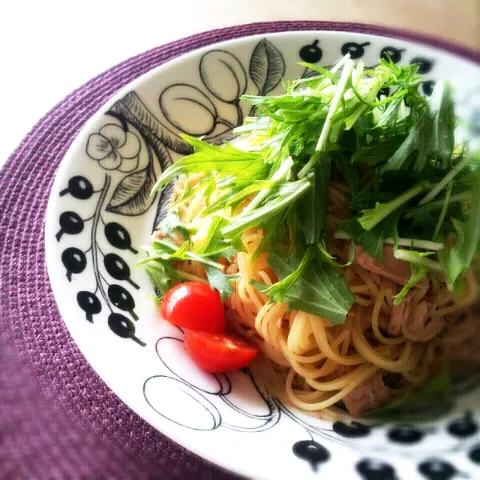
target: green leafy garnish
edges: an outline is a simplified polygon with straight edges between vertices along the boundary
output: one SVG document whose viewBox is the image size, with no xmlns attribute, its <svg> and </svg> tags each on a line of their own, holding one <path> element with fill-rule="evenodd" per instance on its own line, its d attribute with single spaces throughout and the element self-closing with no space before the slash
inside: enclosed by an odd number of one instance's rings
<svg viewBox="0 0 480 480">
<path fill-rule="evenodd" d="M 420 252 L 404 250 L 396 250 L 394 254 L 396 258 L 410 263 L 411 273 L 410 277 L 404 285 L 402 289 L 394 298 L 394 304 L 397 305 L 404 301 L 409 291 L 422 279 L 427 276 L 430 271 L 438 271 L 438 267 L 439 265 L 426 257 L 434 254 L 434 252 Z"/>
<path fill-rule="evenodd" d="M 181 136 L 195 152 L 177 161 L 162 173 L 153 190 L 165 188 L 180 176 L 187 186 L 159 227 L 168 238 L 155 240 L 144 263 L 156 289 L 163 293 L 173 281 L 186 277 L 171 266 L 174 261 L 192 260 L 205 266 L 209 284 L 225 298 L 232 294 L 235 277 L 224 273 L 221 258 L 230 259 L 245 247 L 242 242 L 244 233 L 251 228 L 262 229 L 264 236 L 253 255 L 254 260 L 263 252 L 268 252 L 268 262 L 280 281 L 271 286 L 255 282 L 255 287 L 267 294 L 271 301 L 287 303 L 289 310 L 298 309 L 329 319 L 332 325 L 343 323 L 355 299 L 343 276 L 342 267 L 328 250 L 330 238 L 351 242 L 349 264 L 353 261 L 354 244 L 360 245 L 373 257 L 383 262 L 384 244 L 392 244 L 396 257 L 411 264 L 411 276 L 395 299 L 398 304 L 423 277 L 443 274 L 449 289 L 461 292 L 465 274 L 477 254 L 480 241 L 480 159 L 463 144 L 455 145 L 455 121 L 452 86 L 439 81 L 429 100 L 418 92 L 422 80 L 417 65 L 401 66 L 383 58 L 374 69 L 366 69 L 361 61 L 356 64 L 347 56 L 330 69 L 303 63 L 314 74 L 285 84 L 285 94 L 270 96 L 243 95 L 242 99 L 255 107 L 257 117 L 246 117 L 244 124 L 234 130 L 245 143 L 216 145 L 185 135 Z M 182 225 L 177 209 L 193 198 L 203 198 L 205 206 L 191 225 Z M 346 195 L 344 212 L 331 211 L 330 187 L 335 185 Z"/>
<path fill-rule="evenodd" d="M 195 253 L 203 257 L 208 257 L 216 261 L 221 257 L 229 259 L 234 256 L 237 251 L 231 243 L 224 239 L 221 230 L 229 223 L 225 218 L 218 216 L 213 216 L 211 219 L 210 225 L 206 236 L 204 245 L 199 249 L 194 249 L 194 253 Z"/>
<path fill-rule="evenodd" d="M 370 230 L 365 230 L 357 219 L 353 218 L 339 224 L 339 229 L 347 233 L 351 239 L 359 244 L 373 257 L 377 259 L 381 262 L 383 261 L 383 252 L 385 243 L 387 238 L 393 238 L 395 249 L 398 244 L 398 234 L 397 227 L 400 215 L 395 214 L 387 217 Z"/>
<path fill-rule="evenodd" d="M 394 252 L 395 258 L 405 261 L 413 265 L 424 268 L 430 271 L 440 271 L 441 267 L 439 263 L 428 258 L 426 258 L 433 254 L 434 256 L 435 252 L 422 252 L 414 251 L 403 249 L 399 249 Z"/>
<path fill-rule="evenodd" d="M 301 225 L 305 243 L 309 245 L 319 242 L 325 230 L 326 224 L 326 211 L 328 199 L 328 187 L 331 171 L 331 160 L 328 156 L 324 156 L 314 168 L 312 177 L 310 181 L 312 186 L 307 191 L 296 203 L 295 208 L 298 219 Z"/>
<path fill-rule="evenodd" d="M 394 296 L 394 306 L 404 302 L 410 290 L 421 280 L 428 274 L 428 270 L 422 267 L 415 265 L 411 265 L 411 275 L 407 282 L 403 286 L 402 290 L 398 294 Z"/>
<path fill-rule="evenodd" d="M 395 258 L 408 262 L 410 264 L 411 272 L 410 278 L 407 281 L 403 286 L 402 290 L 394 297 L 394 304 L 397 305 L 404 301 L 409 291 L 422 279 L 432 272 L 439 272 L 441 268 L 440 264 L 437 262 L 428 258 L 430 256 L 435 254 L 435 252 L 428 251 L 424 252 L 413 251 L 404 249 L 399 249 L 394 252 Z"/>
<path fill-rule="evenodd" d="M 473 185 L 471 207 L 468 218 L 464 223 L 454 219 L 452 221 L 456 234 L 455 244 L 450 248 L 439 251 L 439 258 L 449 288 L 461 292 L 463 289 L 463 276 L 466 270 L 471 264 L 474 258 L 477 253 L 480 240 L 480 175 L 477 174 Z"/>
<path fill-rule="evenodd" d="M 170 262 L 188 260 L 192 260 L 203 265 L 208 265 L 223 270 L 225 266 L 205 256 L 196 253 L 192 250 L 190 241 L 185 241 L 181 246 L 177 246 L 173 241 L 168 238 L 163 239 L 155 239 L 153 243 L 153 248 L 149 253 L 148 257 L 140 262 L 139 265 L 146 264 L 156 260 L 166 261 Z"/>
<path fill-rule="evenodd" d="M 391 170 L 399 170 L 403 168 L 412 166 L 415 171 L 421 172 L 425 167 L 428 159 L 435 158 L 439 161 L 442 168 L 446 166 L 450 160 L 454 146 L 454 123 L 452 90 L 449 84 L 440 82 L 436 87 L 428 105 L 422 106 L 420 117 L 410 131 L 408 136 L 395 153 L 388 160 L 382 168 L 382 173 Z"/>
<path fill-rule="evenodd" d="M 309 247 L 304 255 L 289 253 L 286 247 L 277 245 L 269 252 L 268 263 L 280 281 L 272 286 L 266 286 L 258 282 L 253 283 L 255 287 L 268 295 L 272 302 L 288 303 L 288 310 L 299 310 L 329 319 L 332 325 L 344 323 L 346 315 L 353 304 L 355 300 L 343 276 L 337 270 L 327 263 L 321 262 L 314 258 L 313 247 Z"/>
<path fill-rule="evenodd" d="M 220 294 L 223 301 L 224 300 L 233 294 L 234 290 L 230 282 L 236 281 L 239 277 L 236 275 L 230 275 L 224 273 L 218 269 L 208 265 L 206 265 L 205 268 L 209 283 L 212 288 L 217 290 Z"/>
<path fill-rule="evenodd" d="M 287 208 L 303 195 L 311 186 L 310 179 L 306 178 L 295 182 L 281 184 L 275 190 L 265 203 L 252 211 L 233 218 L 230 224 L 222 229 L 222 233 L 226 239 L 232 239 L 238 236 L 244 231 L 251 227 L 259 225 L 273 217 L 284 212 Z"/>
<path fill-rule="evenodd" d="M 363 163 L 374 166 L 384 162 L 385 158 L 389 158 L 395 152 L 398 150 L 400 144 L 398 140 L 393 140 L 389 139 L 380 142 L 367 145 L 361 147 L 352 154 L 352 162 L 357 163 Z"/>
<path fill-rule="evenodd" d="M 149 261 L 144 263 L 144 268 L 153 286 L 158 297 L 160 298 L 164 296 L 172 286 L 172 280 L 178 280 L 182 278 L 169 262 L 161 259 L 150 259 Z"/>
<path fill-rule="evenodd" d="M 248 181 L 263 177 L 268 168 L 263 162 L 259 162 L 259 153 L 247 152 L 237 149 L 232 145 L 227 143 L 220 146 L 216 146 L 201 141 L 187 135 L 180 135 L 183 139 L 198 151 L 177 161 L 164 171 L 152 189 L 152 194 L 168 184 L 180 174 L 184 174 L 203 173 L 211 171 L 219 171 L 219 177 L 224 179 L 228 175 L 233 175 L 237 180 L 242 179 Z"/>
<path fill-rule="evenodd" d="M 170 209 L 166 216 L 160 223 L 157 227 L 157 229 L 162 231 L 164 234 L 171 235 L 178 232 L 182 236 L 185 241 L 193 234 L 197 232 L 193 229 L 186 228 L 184 224 L 181 221 L 178 215 L 178 211 L 175 209 Z"/>
<path fill-rule="evenodd" d="M 414 186 L 391 201 L 384 204 L 377 202 L 373 209 L 368 209 L 362 210 L 361 215 L 358 220 L 361 226 L 366 230 L 370 230 L 410 200 L 424 191 L 426 187 L 422 184 Z"/>
</svg>

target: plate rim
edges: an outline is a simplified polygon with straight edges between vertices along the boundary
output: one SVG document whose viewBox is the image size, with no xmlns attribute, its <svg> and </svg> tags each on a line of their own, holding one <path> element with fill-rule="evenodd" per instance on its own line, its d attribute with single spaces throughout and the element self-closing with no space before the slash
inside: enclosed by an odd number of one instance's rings
<svg viewBox="0 0 480 480">
<path fill-rule="evenodd" d="M 465 50 L 463 54 L 456 50 L 458 46 L 447 42 L 446 45 L 453 48 L 443 48 L 443 43 L 429 37 L 386 27 L 371 27 L 365 24 L 360 24 L 337 22 L 311 22 L 327 24 L 333 28 L 295 29 L 242 35 L 237 37 L 212 42 L 199 48 L 192 48 L 187 52 L 164 62 L 141 75 L 122 87 L 93 113 L 78 131 L 77 135 L 60 161 L 54 175 L 52 186 L 48 194 L 48 200 L 44 219 L 48 217 L 54 202 L 52 192 L 58 184 L 58 179 L 62 177 L 63 172 L 68 170 L 67 166 L 85 139 L 86 131 L 101 118 L 106 108 L 112 103 L 123 96 L 127 91 L 135 89 L 164 68 L 174 67 L 176 63 L 181 63 L 187 58 L 197 56 L 203 51 L 216 46 L 242 42 L 251 38 L 268 37 L 288 34 L 329 32 L 341 34 L 349 33 L 375 36 L 381 38 L 391 38 L 416 44 L 422 44 L 438 50 L 443 53 L 449 53 L 467 60 L 473 60 L 474 64 L 478 63 L 476 54 L 460 46 L 460 51 Z M 166 436 L 175 443 L 187 449 L 192 453 L 222 469 L 227 468 L 209 456 L 197 453 L 197 449 L 190 446 L 188 442 L 179 442 L 176 438 L 158 429 L 142 416 L 130 404 L 117 394 L 108 381 L 102 376 L 98 375 L 108 388 L 131 410 L 139 416 L 161 434 Z M 52 253 L 51 243 L 48 239 L 53 233 L 46 223 L 44 230 L 44 240 L 45 262 L 47 267 L 48 277 L 55 302 L 58 309 L 58 294 L 52 283 L 52 269 L 51 264 L 48 260 Z M 77 340 L 77 336 L 72 333 L 65 318 L 60 314 L 70 336 L 92 369 L 97 372 L 93 362 L 88 359 Z M 192 38 L 214 32 L 223 32 L 236 29 L 240 26 L 219 29 L 185 38 Z M 284 22 L 260 22 L 248 25 L 259 27 L 268 24 L 275 24 Z M 359 26 L 358 30 L 344 30 L 345 25 Z M 230 471 L 244 475 L 250 473 L 243 470 L 236 469 Z M 301 22 L 286 22 L 290 24 L 303 23 Z"/>
</svg>

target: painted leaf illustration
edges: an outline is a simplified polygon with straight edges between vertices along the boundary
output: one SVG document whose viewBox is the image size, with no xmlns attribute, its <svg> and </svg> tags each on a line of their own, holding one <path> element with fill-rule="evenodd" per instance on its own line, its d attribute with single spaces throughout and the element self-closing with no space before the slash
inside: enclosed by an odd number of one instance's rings
<svg viewBox="0 0 480 480">
<path fill-rule="evenodd" d="M 171 183 L 163 189 L 160 193 L 160 199 L 157 206 L 157 210 L 154 221 L 152 231 L 153 233 L 157 229 L 166 216 L 167 215 L 169 206 L 173 192 L 174 183 Z"/>
<path fill-rule="evenodd" d="M 149 161 L 147 167 L 142 170 L 133 173 L 125 177 L 118 185 L 106 209 L 110 212 L 128 216 L 137 216 L 146 212 L 155 200 L 155 196 L 151 196 L 150 193 L 155 183 L 156 178 L 153 166 L 153 156 L 151 147 L 147 143 L 147 147 L 149 154 Z"/>
<path fill-rule="evenodd" d="M 285 72 L 285 63 L 282 55 L 278 49 L 270 42 L 263 38 L 256 46 L 253 52 L 250 63 L 249 72 L 253 81 L 259 90 L 259 95 L 264 95 L 273 90 L 280 82 Z"/>
<path fill-rule="evenodd" d="M 192 153 L 192 147 L 184 141 L 157 118 L 142 101 L 136 92 L 132 91 L 112 106 L 111 111 L 122 116 L 135 127 L 150 144 L 158 149 L 163 144 L 177 153 L 186 154 Z"/>
</svg>

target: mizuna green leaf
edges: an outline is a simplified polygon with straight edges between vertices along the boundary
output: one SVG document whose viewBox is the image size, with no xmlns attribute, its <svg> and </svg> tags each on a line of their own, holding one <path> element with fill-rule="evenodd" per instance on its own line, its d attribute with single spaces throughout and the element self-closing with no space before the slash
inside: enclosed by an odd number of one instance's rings
<svg viewBox="0 0 480 480">
<path fill-rule="evenodd" d="M 288 252 L 288 248 L 276 245 L 269 253 L 268 260 L 269 265 L 281 281 L 286 279 L 285 283 L 277 288 L 268 287 L 263 289 L 273 302 L 287 302 L 289 310 L 299 310 L 326 318 L 334 325 L 344 323 L 347 314 L 355 300 L 343 276 L 335 268 L 328 264 L 311 258 L 312 254 L 308 250 L 305 255 L 300 256 Z M 272 288 L 269 293 L 268 288 Z"/>
</svg>

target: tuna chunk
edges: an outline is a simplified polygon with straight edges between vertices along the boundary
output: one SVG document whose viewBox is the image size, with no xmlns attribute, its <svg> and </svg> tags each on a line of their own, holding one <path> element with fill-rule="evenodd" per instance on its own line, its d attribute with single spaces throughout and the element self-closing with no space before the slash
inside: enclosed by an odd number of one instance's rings
<svg viewBox="0 0 480 480">
<path fill-rule="evenodd" d="M 464 321 L 457 325 L 451 327 L 449 332 L 453 337 L 460 336 L 461 341 L 451 344 L 446 344 L 445 349 L 445 353 L 452 363 L 453 366 L 461 369 L 464 367 L 480 367 L 480 318 L 478 313 L 473 311 L 468 313 Z M 464 331 L 464 339 L 461 332 Z M 475 324 L 472 327 L 472 321 Z M 447 334 L 447 340 L 449 335 Z"/>
<path fill-rule="evenodd" d="M 440 331 L 444 329 L 446 323 L 444 319 L 440 317 L 431 318 L 430 314 L 431 304 L 424 300 L 418 303 L 415 308 L 412 308 L 412 296 L 410 292 L 403 303 L 398 305 L 394 305 L 391 310 L 390 318 L 383 316 L 379 317 L 379 326 L 393 336 L 397 336 L 400 334 L 402 327 L 406 327 L 411 334 L 415 335 L 419 335 L 418 341 L 423 342 L 430 340 L 437 335 Z"/>
<path fill-rule="evenodd" d="M 347 395 L 343 399 L 345 405 L 350 414 L 354 417 L 359 417 L 368 411 L 379 407 L 389 399 L 389 390 L 384 384 L 382 374 L 378 372 L 360 384 Z"/>
<path fill-rule="evenodd" d="M 164 232 L 161 230 L 157 230 L 153 232 L 152 236 L 152 240 L 162 240 L 168 237 L 168 234 Z"/>
<path fill-rule="evenodd" d="M 239 270 L 238 269 L 238 265 L 236 264 L 231 264 L 226 268 L 225 273 L 230 274 L 237 274 Z"/>
<path fill-rule="evenodd" d="M 405 300 L 401 304 L 397 305 L 393 305 L 391 313 L 390 323 L 388 325 L 387 330 L 389 334 L 394 335 L 398 335 L 400 332 L 402 327 L 407 325 L 410 315 L 411 298 L 409 293 Z"/>
<path fill-rule="evenodd" d="M 419 334 L 424 330 L 426 321 L 427 319 L 428 305 L 426 301 L 420 301 L 417 305 L 413 314 L 412 320 L 409 323 L 409 331 L 414 334 Z"/>
<path fill-rule="evenodd" d="M 411 271 L 409 264 L 405 261 L 396 259 L 393 253 L 393 247 L 389 245 L 384 246 L 384 251 L 383 264 L 371 256 L 361 247 L 357 245 L 355 251 L 355 263 L 361 267 L 395 282 L 401 285 L 405 284 L 410 277 Z M 425 278 L 418 282 L 416 286 L 423 288 L 428 288 L 428 280 Z"/>
<path fill-rule="evenodd" d="M 180 233 L 176 232 L 169 234 L 161 230 L 157 230 L 151 235 L 152 241 L 158 240 L 162 240 L 168 238 L 169 238 L 175 243 L 179 246 L 184 242 L 184 240 Z"/>
<path fill-rule="evenodd" d="M 398 287 L 397 283 L 383 276 L 370 272 L 370 275 L 372 280 L 377 286 L 381 286 L 386 289 L 390 289 L 393 293 L 397 291 Z"/>
<path fill-rule="evenodd" d="M 445 320 L 440 317 L 431 318 L 429 315 L 430 305 L 427 301 L 422 301 L 418 303 L 408 323 L 408 330 L 415 335 L 423 335 L 421 341 L 427 341 L 435 337 L 445 326 Z M 428 332 L 428 336 L 424 335 Z"/>
</svg>

